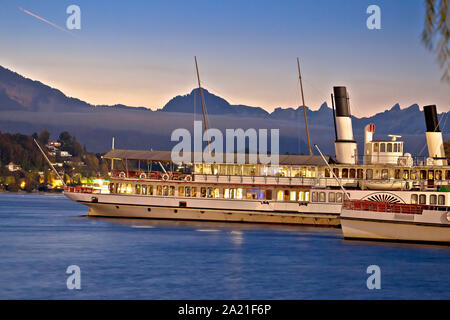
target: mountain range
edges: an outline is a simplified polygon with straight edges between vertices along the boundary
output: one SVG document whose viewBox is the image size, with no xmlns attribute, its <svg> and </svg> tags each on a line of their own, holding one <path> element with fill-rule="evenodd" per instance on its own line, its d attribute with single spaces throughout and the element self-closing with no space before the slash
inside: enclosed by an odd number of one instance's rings
<svg viewBox="0 0 450 320">
<path fill-rule="evenodd" d="M 111 106 L 103 105 L 92 105 L 76 98 L 68 97 L 63 93 L 40 82 L 29 79 L 0 66 L 0 131 L 17 132 L 28 134 L 46 129 L 50 131 L 55 139 L 61 131 L 68 131 L 87 147 L 88 151 L 103 152 L 109 150 L 111 138 L 115 137 L 117 147 L 143 149 L 170 149 L 176 142 L 170 142 L 171 131 L 181 127 L 191 130 L 194 119 L 201 120 L 201 109 L 199 89 L 195 89 L 187 94 L 174 97 L 160 109 L 153 111 L 147 108 L 126 106 L 119 104 Z M 306 153 L 303 108 L 277 108 L 271 113 L 259 107 L 229 104 L 226 100 L 203 89 L 205 103 L 207 110 L 209 127 L 214 127 L 223 130 L 227 128 L 280 128 L 280 153 Z M 417 104 L 402 109 L 398 103 L 383 112 L 364 118 L 353 117 L 353 127 L 356 140 L 362 142 L 364 126 L 371 122 L 376 125 L 376 138 L 384 138 L 388 134 L 398 134 L 404 137 L 406 147 L 412 153 L 423 151 L 425 126 L 423 113 Z M 316 111 L 306 107 L 312 143 L 318 143 L 325 152 L 333 154 L 334 129 L 332 110 L 325 101 Z M 450 138 L 449 129 L 450 121 L 446 121 L 450 111 L 440 113 L 441 129 L 446 139 Z M 441 110 L 449 106 L 438 106 Z"/>
</svg>

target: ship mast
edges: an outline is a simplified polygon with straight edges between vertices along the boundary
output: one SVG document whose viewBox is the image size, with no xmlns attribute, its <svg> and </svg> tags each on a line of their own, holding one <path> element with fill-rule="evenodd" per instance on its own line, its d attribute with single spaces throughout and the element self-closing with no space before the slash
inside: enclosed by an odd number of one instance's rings
<svg viewBox="0 0 450 320">
<path fill-rule="evenodd" d="M 201 99 L 201 101 L 203 116 L 204 127 L 207 141 L 209 152 L 210 150 L 210 143 L 207 130 L 208 130 L 207 123 L 205 108 L 204 100 L 202 90 L 199 73 L 198 65 L 196 56 L 194 56 L 196 69 L 198 84 L 199 91 Z"/>
<path fill-rule="evenodd" d="M 304 98 L 303 88 L 302 81 L 301 73 L 300 68 L 299 58 L 297 56 L 297 63 L 299 78 L 300 84 L 300 88 L 302 100 L 303 109 L 305 124 L 307 138 L 309 153 L 309 155 L 312 155 L 309 132 L 308 127 L 307 119 L 306 108 Z"/>
</svg>

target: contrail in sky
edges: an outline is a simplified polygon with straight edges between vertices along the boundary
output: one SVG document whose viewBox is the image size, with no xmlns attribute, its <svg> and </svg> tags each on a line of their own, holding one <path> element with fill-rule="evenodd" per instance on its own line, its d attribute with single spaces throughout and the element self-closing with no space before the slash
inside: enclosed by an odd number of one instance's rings
<svg viewBox="0 0 450 320">
<path fill-rule="evenodd" d="M 75 36 L 75 35 L 64 28 L 57 25 L 35 14 L 27 10 L 20 7 L 19 6 L 19 10 L 23 11 L 23 12 L 32 16 L 52 26 L 56 28 L 73 36 Z"/>
</svg>

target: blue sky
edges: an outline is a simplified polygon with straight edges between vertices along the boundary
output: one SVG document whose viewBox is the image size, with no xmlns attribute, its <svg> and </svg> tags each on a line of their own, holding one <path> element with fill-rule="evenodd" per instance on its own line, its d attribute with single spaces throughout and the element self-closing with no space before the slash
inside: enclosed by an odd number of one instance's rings
<svg viewBox="0 0 450 320">
<path fill-rule="evenodd" d="M 423 1 L 405 0 L 387 1 L 343 0 L 289 1 L 244 0 L 212 1 L 200 0 L 168 1 L 27 1 L 1 0 L 0 23 L 0 64 L 24 75 L 55 87 L 67 94 L 95 104 L 122 104 L 160 108 L 173 96 L 190 92 L 196 83 L 193 55 L 198 57 L 203 86 L 233 103 L 260 106 L 270 111 L 277 107 L 294 107 L 300 104 L 296 65 L 296 56 L 301 57 L 306 103 L 316 110 L 329 96 L 333 85 L 346 85 L 350 93 L 353 113 L 360 116 L 373 114 L 398 103 L 404 108 L 413 103 L 426 104 L 437 104 L 440 111 L 450 110 L 450 86 L 440 81 L 441 73 L 433 55 L 424 48 L 420 42 L 424 12 Z M 20 11 L 19 6 L 65 28 L 67 16 L 66 9 L 71 3 L 81 7 L 81 30 L 74 30 L 72 36 Z M 367 7 L 376 3 L 381 9 L 381 30 L 366 29 Z"/>
</svg>

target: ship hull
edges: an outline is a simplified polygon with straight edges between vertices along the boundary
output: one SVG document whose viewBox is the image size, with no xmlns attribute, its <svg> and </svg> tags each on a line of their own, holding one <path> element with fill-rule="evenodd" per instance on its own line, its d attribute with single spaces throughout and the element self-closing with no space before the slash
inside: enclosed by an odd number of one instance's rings
<svg viewBox="0 0 450 320">
<path fill-rule="evenodd" d="M 148 199 L 138 199 L 132 202 L 128 199 L 121 201 L 120 197 L 109 195 L 91 195 L 66 192 L 65 195 L 72 200 L 79 202 L 89 207 L 88 215 L 95 217 L 132 218 L 186 220 L 230 222 L 266 223 L 275 224 L 284 224 L 305 225 L 329 227 L 340 227 L 339 214 L 334 214 L 307 212 L 297 212 L 283 211 L 282 208 L 275 210 L 265 203 L 262 207 L 269 206 L 269 208 L 262 209 L 260 203 L 250 202 L 243 206 L 243 200 L 238 200 L 239 209 L 227 203 L 227 208 L 221 208 L 217 206 L 217 200 L 204 200 L 199 205 L 199 201 L 187 203 L 187 207 L 180 207 L 179 203 L 182 198 L 171 201 L 164 199 L 157 199 L 153 202 Z"/>
<path fill-rule="evenodd" d="M 419 242 L 442 243 L 450 244 L 450 223 L 447 217 L 447 213 L 438 211 L 425 211 L 421 215 L 372 212 L 363 212 L 343 209 L 341 216 L 341 225 L 343 233 L 345 239 L 355 239 L 378 240 L 390 241 L 413 242 Z"/>
</svg>

